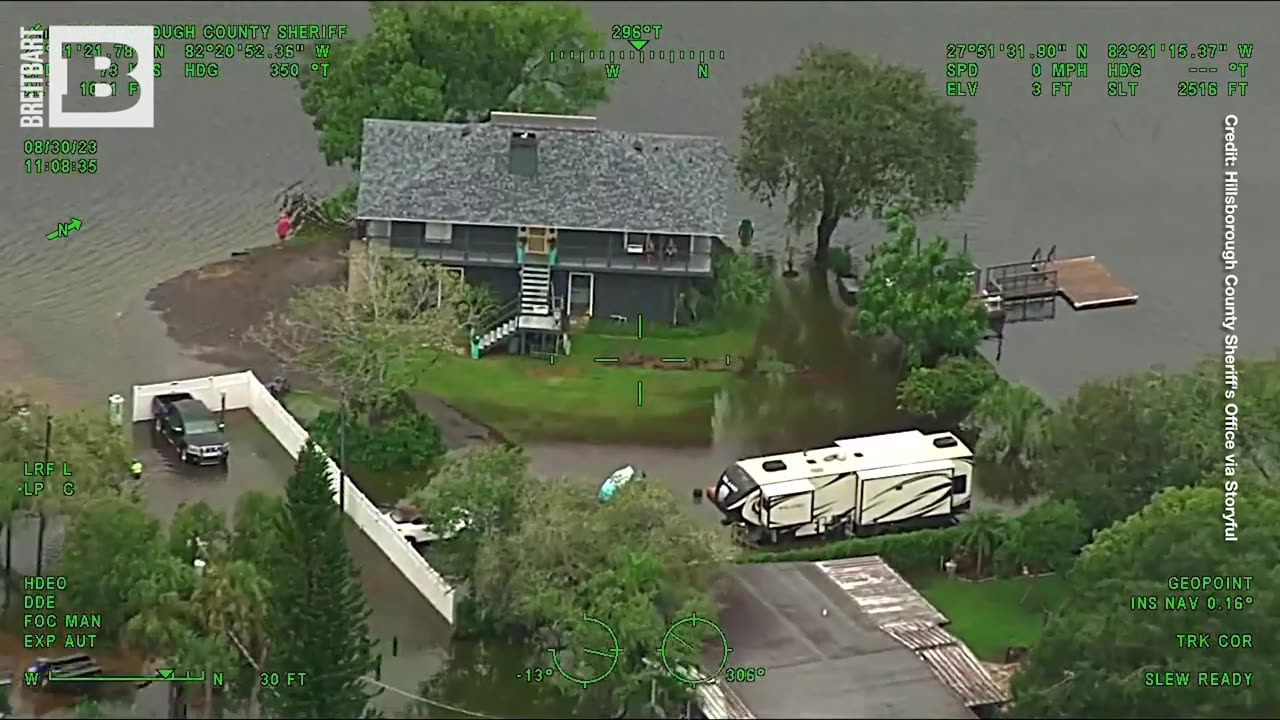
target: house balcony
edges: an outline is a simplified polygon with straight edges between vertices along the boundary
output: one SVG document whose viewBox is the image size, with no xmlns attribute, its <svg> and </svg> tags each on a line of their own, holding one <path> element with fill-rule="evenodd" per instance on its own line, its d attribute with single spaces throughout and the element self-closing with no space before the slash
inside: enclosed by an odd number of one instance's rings
<svg viewBox="0 0 1280 720">
<path fill-rule="evenodd" d="M 563 243 L 552 253 L 545 254 L 525 253 L 525 262 L 541 257 L 558 269 L 709 276 L 712 272 L 712 243 L 710 238 L 694 238 L 678 253 L 653 252 L 630 252 L 614 243 L 599 243 L 600 247 L 587 248 L 580 245 Z M 515 267 L 521 264 L 516 242 L 475 239 L 449 242 L 429 241 L 407 242 L 388 238 L 366 237 L 371 247 L 396 255 L 449 265 L 473 266 L 480 265 Z"/>
</svg>

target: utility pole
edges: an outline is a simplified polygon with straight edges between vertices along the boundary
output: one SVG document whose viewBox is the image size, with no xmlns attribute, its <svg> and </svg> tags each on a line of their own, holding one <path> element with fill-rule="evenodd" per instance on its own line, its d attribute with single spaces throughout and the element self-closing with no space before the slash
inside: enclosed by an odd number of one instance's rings
<svg viewBox="0 0 1280 720">
<path fill-rule="evenodd" d="M 46 517 L 42 503 L 37 498 L 38 516 L 38 529 L 36 563 L 36 577 L 42 576 L 43 566 L 43 553 L 46 528 Z M 53 428 L 53 418 L 46 407 L 46 417 L 43 460 L 47 469 L 50 458 L 51 440 Z"/>
</svg>

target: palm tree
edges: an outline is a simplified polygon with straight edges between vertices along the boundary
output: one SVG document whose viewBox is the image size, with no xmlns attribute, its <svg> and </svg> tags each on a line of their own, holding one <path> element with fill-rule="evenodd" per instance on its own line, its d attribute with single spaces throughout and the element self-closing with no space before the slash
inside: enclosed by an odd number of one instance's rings
<svg viewBox="0 0 1280 720">
<path fill-rule="evenodd" d="M 979 510 L 970 515 L 961 526 L 963 532 L 956 548 L 961 552 L 975 559 L 975 575 L 982 576 L 984 559 L 989 558 L 998 546 L 1005 534 L 1005 518 L 992 510 Z"/>
<path fill-rule="evenodd" d="M 245 560 L 230 560 L 211 564 L 200 579 L 191 598 L 191 605 L 207 630 L 206 636 L 217 641 L 231 657 L 242 658 L 255 668 L 260 668 L 265 664 L 269 650 L 264 628 L 268 589 L 268 583 L 253 563 Z M 248 717 L 259 717 L 257 683 L 248 683 Z"/>
<path fill-rule="evenodd" d="M 1028 387 L 1015 383 L 1000 382 L 987 391 L 970 416 L 968 424 L 977 429 L 980 435 L 976 450 L 979 459 L 1025 472 L 1030 471 L 1047 444 L 1047 421 L 1052 412 L 1040 396 Z"/>
<path fill-rule="evenodd" d="M 130 598 L 133 614 L 124 627 L 124 637 L 131 647 L 143 652 L 148 659 L 164 658 L 167 665 L 177 665 L 183 660 L 182 653 L 192 633 L 192 619 L 188 599 L 195 576 L 190 566 L 158 549 L 153 573 L 135 587 Z M 169 697 L 169 717 L 181 717 L 178 713 L 181 704 L 180 683 L 171 683 Z"/>
<path fill-rule="evenodd" d="M 195 669 L 203 669 L 205 679 L 201 686 L 202 694 L 200 703 L 203 708 L 203 717 L 214 718 L 221 714 L 221 704 L 216 701 L 211 668 L 227 668 L 236 663 L 237 655 L 233 655 L 226 643 L 217 638 L 202 634 L 189 634 L 185 639 L 183 645 L 179 652 L 186 666 Z"/>
</svg>

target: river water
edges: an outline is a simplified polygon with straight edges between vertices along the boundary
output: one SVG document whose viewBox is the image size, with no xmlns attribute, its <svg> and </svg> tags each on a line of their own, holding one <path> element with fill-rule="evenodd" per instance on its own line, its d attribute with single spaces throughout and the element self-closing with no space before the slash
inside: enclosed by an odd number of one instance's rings
<svg viewBox="0 0 1280 720">
<path fill-rule="evenodd" d="M 635 130 L 718 134 L 737 144 L 742 87 L 787 69 L 804 46 L 820 41 L 923 68 L 941 89 L 948 42 L 1089 43 L 1090 78 L 1075 81 L 1070 97 L 1031 96 L 1029 64 L 983 63 L 978 96 L 962 101 L 977 121 L 981 163 L 976 185 L 962 209 L 925 225 L 957 237 L 966 233 L 979 262 L 994 263 L 1027 259 L 1035 249 L 1057 246 L 1059 257 L 1095 254 L 1142 298 L 1136 307 L 1074 314 L 1065 309 L 1054 322 L 1020 325 L 1009 333 L 1000 368 L 1056 398 L 1067 394 L 1086 379 L 1130 372 L 1157 363 L 1179 368 L 1219 346 L 1221 305 L 1221 125 L 1228 112 L 1240 116 L 1240 333 L 1246 355 L 1270 354 L 1280 342 L 1280 325 L 1254 319 L 1280 299 L 1280 287 L 1264 274 L 1280 264 L 1277 211 L 1263 206 L 1277 186 L 1280 146 L 1264 139 L 1280 131 L 1272 28 L 1280 27 L 1280 7 L 1271 4 L 1105 3 L 1064 4 L 866 3 L 687 3 L 589 4 L 596 25 L 661 23 L 663 47 L 724 50 L 709 79 L 698 80 L 691 64 L 627 64 L 600 116 L 606 126 Z M 0 289 L 0 381 L 20 383 L 63 405 L 95 400 L 132 384 L 211 371 L 177 346 L 142 300 L 150 286 L 243 247 L 271 242 L 275 192 L 299 179 L 320 193 L 349 182 L 350 173 L 325 167 L 291 82 L 270 78 L 265 63 L 243 60 L 223 62 L 217 79 L 182 79 L 180 60 L 170 59 L 158 84 L 155 129 L 59 134 L 98 139 L 100 172 L 94 176 L 25 175 L 18 137 L 1 145 L 0 262 L 8 270 Z M 0 77 L 17 77 L 17 26 L 66 23 L 348 23 L 355 33 L 368 27 L 365 3 L 334 2 L 311 8 L 292 3 L 31 3 L 0 4 Z M 1106 97 L 1105 59 L 1107 42 L 1257 43 L 1258 56 L 1249 61 L 1247 97 L 1227 97 L 1228 61 L 1145 60 L 1137 97 Z M 706 452 L 543 446 L 529 448 L 537 468 L 552 473 L 608 471 L 621 460 L 659 466 L 662 473 L 696 486 L 741 450 L 728 441 Z M 378 602 L 399 593 L 393 571 L 371 556 L 364 571 L 377 591 L 374 624 L 391 636 L 399 627 L 420 627 L 411 603 Z M 755 219 L 758 243 L 780 246 L 786 236 L 780 214 L 734 194 L 731 215 Z M 460 682 L 454 700 L 499 710 L 520 694 Z M 836 241 L 862 248 L 880 236 L 872 225 L 845 223 Z M 1176 97 L 1178 80 L 1218 80 L 1219 97 Z M 67 240 L 45 241 L 44 235 L 74 215 L 85 227 Z M 405 684 L 430 668 L 426 659 L 403 662 Z M 410 649 L 438 655 L 427 632 Z M 1191 64 L 1219 67 L 1217 75 L 1189 74 Z"/>
</svg>

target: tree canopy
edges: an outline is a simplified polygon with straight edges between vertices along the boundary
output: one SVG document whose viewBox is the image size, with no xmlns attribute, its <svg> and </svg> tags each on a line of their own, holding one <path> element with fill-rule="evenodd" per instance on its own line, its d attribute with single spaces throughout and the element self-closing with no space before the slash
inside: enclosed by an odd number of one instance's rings
<svg viewBox="0 0 1280 720">
<path fill-rule="evenodd" d="M 816 223 L 816 263 L 825 264 L 833 232 L 842 219 L 857 219 L 894 203 L 917 214 L 961 204 L 973 184 L 977 163 L 975 125 L 960 107 L 934 91 L 923 72 L 864 58 L 852 52 L 818 45 L 806 51 L 793 71 L 747 88 L 738 174 L 745 189 L 756 198 L 771 204 L 781 198 L 786 204 L 789 224 L 798 229 Z"/>
<path fill-rule="evenodd" d="M 938 237 L 921 247 L 915 222 L 911 216 L 896 209 L 889 209 L 885 221 L 892 238 L 874 249 L 858 298 L 858 329 L 865 335 L 890 335 L 902 342 L 908 364 L 912 367 L 933 362 L 943 354 L 964 354 L 972 351 L 983 337 L 987 324 L 986 308 L 974 298 L 973 264 L 966 254 L 951 254 L 946 240 Z"/>
<path fill-rule="evenodd" d="M 587 109 L 606 99 L 607 81 L 597 68 L 575 61 L 552 62 L 552 52 L 601 48 L 604 39 L 594 31 L 582 10 L 561 2 L 371 2 L 373 30 L 367 35 L 334 44 L 326 73 L 312 71 L 302 76 L 302 104 L 320 135 L 320 147 L 328 163 L 359 162 L 364 118 L 418 121 L 464 122 L 481 120 L 492 110 L 571 114 Z"/>
<path fill-rule="evenodd" d="M 87 410 L 55 415 L 49 408 L 23 393 L 14 391 L 0 391 L 0 463 L 16 468 L 21 477 L 23 463 L 43 462 L 47 419 L 51 419 L 48 459 L 57 464 L 61 474 L 64 462 L 74 484 L 72 496 L 51 488 L 38 497 L 25 499 L 43 506 L 54 505 L 66 507 L 91 496 L 106 493 L 127 493 L 135 488 L 126 473 L 130 454 L 130 439 L 122 429 L 113 425 L 104 409 L 100 411 Z"/>
<path fill-rule="evenodd" d="M 1143 508 L 1161 488 L 1197 485 L 1222 463 L 1222 446 L 1210 440 L 1220 437 L 1221 390 L 1216 370 L 1207 362 L 1186 373 L 1170 373 L 1154 370 L 1105 382 L 1086 383 L 1052 413 L 1043 432 L 1036 470 L 1036 485 L 1056 498 L 1075 501 L 1091 530 L 1101 529 Z M 1026 454 L 1033 434 L 1023 438 Z"/>
<path fill-rule="evenodd" d="M 691 523 L 669 492 L 653 479 L 629 483 L 611 500 L 601 504 L 593 489 L 580 482 L 532 478 L 524 458 L 510 449 L 474 449 L 433 478 L 414 498 L 425 515 L 444 523 L 462 511 L 473 517 L 475 534 L 440 544 L 433 552 L 456 578 L 468 580 L 477 618 L 488 627 L 514 631 L 517 636 L 566 650 L 560 656 L 580 678 L 600 673 L 609 660 L 567 651 L 610 642 L 593 623 L 583 623 L 584 614 L 609 624 L 623 647 L 617 666 L 606 681 L 588 687 L 564 685 L 591 713 L 651 712 L 651 682 L 659 688 L 658 703 L 670 712 L 688 692 L 664 670 L 656 654 L 669 623 L 692 614 L 714 618 L 715 604 L 708 593 L 715 571 L 734 554 L 726 539 Z"/>
<path fill-rule="evenodd" d="M 68 529 L 60 564 L 60 572 L 68 577 L 67 595 L 70 606 L 82 612 L 102 613 L 105 626 L 119 630 L 143 611 L 148 598 L 137 590 L 154 584 L 154 578 L 163 574 L 167 547 L 158 522 L 137 503 L 121 497 L 105 496 L 90 500 L 75 514 Z"/>
<path fill-rule="evenodd" d="M 353 287 L 319 286 L 305 289 L 292 298 L 283 313 L 270 313 L 261 324 L 251 329 L 248 335 L 293 369 L 314 376 L 332 388 L 345 390 L 364 407 L 376 410 L 390 403 L 411 388 L 414 379 L 412 362 L 435 353 L 460 353 L 469 328 L 482 324 L 494 308 L 486 291 L 465 281 L 442 266 L 382 256 L 371 251 L 352 255 Z"/>
<path fill-rule="evenodd" d="M 306 685 L 279 685 L 264 698 L 267 707 L 275 717 L 301 718 L 364 717 L 371 694 L 361 677 L 375 673 L 376 663 L 369 634 L 367 604 L 343 532 L 344 517 L 334 502 L 326 457 L 310 442 L 299 454 L 295 472 L 287 483 L 284 510 L 279 519 L 280 549 L 267 596 L 266 633 L 271 645 L 267 669 L 282 673 L 307 672 Z"/>
<path fill-rule="evenodd" d="M 1249 526 L 1241 542 L 1225 543 L 1222 537 L 1222 487 L 1164 489 L 1146 508 L 1102 532 L 1083 553 L 1068 577 L 1069 603 L 1050 620 L 1023 670 L 1013 680 L 1015 716 L 1031 718 L 1107 717 L 1112 718 L 1271 718 L 1280 703 L 1280 651 L 1270 640 L 1280 636 L 1280 498 L 1280 491 L 1254 474 L 1240 479 L 1248 490 Z M 1170 586 L 1189 576 L 1251 577 L 1249 590 L 1199 591 Z M 1249 686 L 1212 688 L 1198 676 L 1203 673 L 1252 673 Z M 1174 688 L 1151 684 L 1166 673 L 1188 673 L 1186 685 Z M 1165 609 L 1166 598 L 1196 598 L 1198 607 L 1181 611 Z M 1254 640 L 1250 648 L 1221 647 L 1220 639 L 1234 635 Z M 1132 609 L 1133 599 L 1150 597 L 1159 609 Z M 1207 640 L 1207 646 L 1190 645 L 1187 637 Z"/>
</svg>

